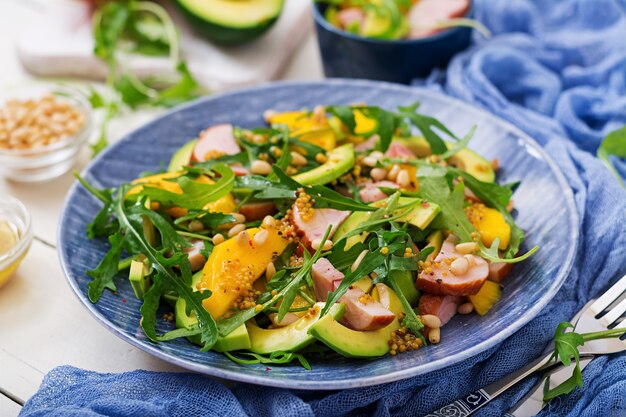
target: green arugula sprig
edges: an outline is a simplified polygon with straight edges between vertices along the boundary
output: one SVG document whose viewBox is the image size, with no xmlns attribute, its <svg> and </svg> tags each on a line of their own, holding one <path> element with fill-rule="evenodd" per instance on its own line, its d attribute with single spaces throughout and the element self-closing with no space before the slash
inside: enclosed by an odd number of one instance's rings
<svg viewBox="0 0 626 417">
<path fill-rule="evenodd" d="M 564 330 L 576 327 L 568 322 L 562 322 L 557 327 L 554 337 L 555 350 L 553 356 L 554 361 L 558 360 L 565 366 L 570 367 L 573 358 L 575 365 L 572 376 L 556 387 L 545 392 L 544 395 L 544 401 L 548 402 L 552 399 L 571 392 L 577 387 L 583 387 L 582 372 L 580 366 L 580 355 L 579 348 L 589 341 L 610 338 L 618 338 L 626 334 L 626 329 L 619 328 L 596 332 L 579 334 L 573 331 L 569 332 Z"/>
<path fill-rule="evenodd" d="M 92 147 L 95 155 L 107 146 L 107 124 L 118 112 L 122 103 L 132 108 L 143 105 L 170 107 L 200 96 L 201 89 L 179 54 L 178 35 L 176 27 L 166 10 L 158 2 L 129 0 L 103 2 L 95 12 L 93 18 L 94 54 L 106 63 L 108 71 L 106 82 L 108 89 L 104 96 L 92 90 L 89 100 L 95 108 L 104 108 L 105 114 L 101 127 L 98 142 Z M 178 75 L 176 80 L 154 78 L 140 79 L 125 64 L 127 54 L 137 54 L 155 56 L 169 56 Z"/>
<path fill-rule="evenodd" d="M 159 337 L 156 328 L 156 316 L 161 298 L 171 291 L 184 299 L 190 311 L 194 311 L 196 315 L 204 351 L 209 350 L 217 339 L 217 324 L 202 305 L 202 301 L 211 295 L 211 291 L 193 291 L 191 284 L 192 280 L 191 269 L 187 254 L 183 251 L 188 245 L 171 224 L 158 213 L 145 208 L 143 199 L 129 205 L 124 198 L 131 185 L 121 186 L 114 195 L 94 188 L 76 173 L 77 180 L 105 204 L 105 208 L 114 216 L 117 230 L 110 239 L 111 247 L 97 267 L 87 273 L 95 279 L 89 284 L 89 297 L 92 302 L 97 302 L 105 289 L 115 290 L 114 278 L 117 274 L 123 249 L 127 249 L 131 253 L 140 253 L 147 257 L 154 272 L 152 276 L 152 284 L 147 291 L 140 311 L 142 315 L 141 326 L 149 340 L 157 341 Z M 150 220 L 160 235 L 161 247 L 153 247 L 144 234 L 144 223 L 146 218 Z"/>
<path fill-rule="evenodd" d="M 312 369 L 308 361 L 303 355 L 299 353 L 279 351 L 273 352 L 268 355 L 263 355 L 247 351 L 245 352 L 238 352 L 236 353 L 224 352 L 225 355 L 235 363 L 247 365 L 250 364 L 274 364 L 281 365 L 290 363 L 295 360 L 299 361 L 304 368 L 308 370 Z M 252 357 L 252 359 L 243 359 L 242 356 Z"/>
<path fill-rule="evenodd" d="M 626 187 L 623 180 L 610 160 L 610 156 L 612 155 L 617 157 L 626 158 L 626 126 L 610 133 L 605 137 L 597 151 L 597 157 L 604 163 L 611 173 L 615 176 L 622 187 Z"/>
</svg>

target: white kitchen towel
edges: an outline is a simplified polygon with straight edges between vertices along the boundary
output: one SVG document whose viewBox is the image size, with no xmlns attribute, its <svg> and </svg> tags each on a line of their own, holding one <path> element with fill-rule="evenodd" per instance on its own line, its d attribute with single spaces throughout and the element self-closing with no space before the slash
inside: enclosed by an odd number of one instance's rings
<svg viewBox="0 0 626 417">
<path fill-rule="evenodd" d="M 194 32 L 175 8 L 167 6 L 181 33 L 181 48 L 190 70 L 203 86 L 213 91 L 225 90 L 260 83 L 278 78 L 293 54 L 303 41 L 312 26 L 312 17 L 310 11 L 310 0 L 285 0 L 284 12 L 274 26 L 260 38 L 248 44 L 235 46 L 221 46 L 213 44 Z M 86 2 L 76 1 L 66 2 L 29 0 L 38 4 L 33 9 L 33 16 L 20 33 L 18 41 L 18 53 L 23 66 L 34 75 L 52 77 L 77 77 L 102 81 L 106 76 L 106 65 L 94 56 L 89 8 Z M 150 75 L 169 76 L 175 71 L 167 58 L 135 56 L 127 64 L 140 76 Z"/>
</svg>

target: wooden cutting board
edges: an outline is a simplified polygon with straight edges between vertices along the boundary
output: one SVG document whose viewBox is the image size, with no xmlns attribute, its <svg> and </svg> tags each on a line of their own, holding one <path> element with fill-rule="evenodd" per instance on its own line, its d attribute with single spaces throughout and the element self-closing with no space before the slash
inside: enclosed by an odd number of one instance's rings
<svg viewBox="0 0 626 417">
<path fill-rule="evenodd" d="M 167 7 L 180 30 L 182 52 L 193 75 L 207 88 L 214 91 L 225 90 L 260 83 L 278 78 L 293 54 L 305 38 L 312 25 L 312 17 L 310 11 L 310 0 L 286 0 L 284 10 L 278 21 L 265 35 L 249 44 L 237 46 L 218 46 L 195 34 L 175 8 Z M 102 81 L 106 76 L 106 65 L 92 55 L 93 42 L 89 12 L 83 1 L 59 2 L 40 1 L 29 22 L 20 32 L 17 44 L 17 51 L 22 65 L 34 75 L 49 77 L 76 77 Z M 140 76 L 153 75 L 172 75 L 174 71 L 168 59 L 157 57 L 132 56 L 127 64 Z"/>
</svg>

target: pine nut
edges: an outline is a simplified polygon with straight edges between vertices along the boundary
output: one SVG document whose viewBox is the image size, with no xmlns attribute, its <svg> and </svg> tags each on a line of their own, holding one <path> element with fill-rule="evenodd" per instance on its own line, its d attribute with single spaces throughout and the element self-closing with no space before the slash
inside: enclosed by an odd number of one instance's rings
<svg viewBox="0 0 626 417">
<path fill-rule="evenodd" d="M 396 181 L 399 186 L 403 188 L 407 188 L 411 186 L 410 176 L 408 171 L 403 169 L 399 171 L 397 177 Z"/>
<path fill-rule="evenodd" d="M 377 161 L 381 159 L 384 155 L 382 152 L 378 151 L 373 151 L 375 152 L 371 152 L 369 156 L 373 158 Z"/>
<path fill-rule="evenodd" d="M 450 271 L 455 275 L 462 275 L 466 273 L 469 268 L 469 264 L 468 260 L 462 257 L 459 257 L 452 262 L 450 266 Z"/>
<path fill-rule="evenodd" d="M 270 109 L 271 110 L 266 110 L 263 115 L 266 122 L 270 123 L 271 119 L 276 115 L 279 114 L 275 111 Z"/>
<path fill-rule="evenodd" d="M 475 262 L 475 256 L 470 254 L 465 254 L 467 255 L 463 255 L 463 259 L 464 257 L 468 262 L 468 266 L 470 267 L 474 266 Z"/>
<path fill-rule="evenodd" d="M 234 226 L 228 231 L 228 237 L 231 238 L 236 235 L 243 231 L 245 231 L 246 227 L 244 224 L 238 224 Z"/>
<path fill-rule="evenodd" d="M 269 233 L 266 229 L 262 229 L 254 235 L 253 239 L 253 243 L 256 245 L 260 246 L 264 244 L 265 244 L 268 239 L 269 235 Z"/>
<path fill-rule="evenodd" d="M 477 243 L 475 242 L 466 242 L 458 244 L 457 244 L 455 248 L 457 253 L 462 254 L 471 254 L 477 251 L 478 247 Z"/>
<path fill-rule="evenodd" d="M 441 322 L 440 320 L 437 316 L 428 314 L 426 315 L 419 316 L 423 324 L 428 327 L 432 329 L 437 329 L 441 327 Z"/>
<path fill-rule="evenodd" d="M 351 267 L 351 271 L 353 272 L 356 270 L 363 259 L 368 252 L 368 250 L 363 250 L 359 255 L 354 262 Z"/>
<path fill-rule="evenodd" d="M 363 158 L 363 164 L 369 167 L 375 167 L 377 163 L 377 160 L 374 158 L 370 156 L 368 156 Z"/>
<path fill-rule="evenodd" d="M 262 223 L 265 227 L 270 228 L 274 226 L 275 224 L 275 220 L 272 216 L 268 215 L 266 216 L 265 216 Z"/>
<path fill-rule="evenodd" d="M 395 181 L 401 168 L 400 167 L 399 165 L 393 165 L 391 169 L 389 171 L 387 177 L 390 181 Z"/>
<path fill-rule="evenodd" d="M 242 245 L 244 245 L 248 243 L 250 239 L 250 237 L 247 231 L 243 230 L 245 231 L 242 231 L 237 234 L 235 239 L 236 239 L 237 244 Z"/>
<path fill-rule="evenodd" d="M 224 242 L 225 240 L 225 239 L 223 235 L 218 233 L 212 239 L 212 243 L 216 246 Z"/>
<path fill-rule="evenodd" d="M 189 231 L 194 232 L 198 232 L 204 230 L 204 225 L 201 221 L 197 220 L 193 219 L 195 220 L 190 221 L 188 227 Z"/>
<path fill-rule="evenodd" d="M 292 160 L 291 163 L 295 166 L 302 166 L 307 165 L 308 161 L 307 160 L 304 156 L 299 153 L 298 153 L 294 151 L 290 152 Z"/>
<path fill-rule="evenodd" d="M 239 224 L 244 223 L 246 222 L 246 218 L 243 214 L 237 213 L 229 213 L 229 215 L 233 217 L 235 219 L 234 224 Z"/>
<path fill-rule="evenodd" d="M 376 181 L 381 181 L 385 179 L 387 175 L 387 171 L 383 168 L 373 168 L 370 173 L 371 178 Z"/>
<path fill-rule="evenodd" d="M 431 344 L 438 344 L 440 341 L 441 336 L 440 329 L 438 328 L 431 328 L 428 335 L 428 338 Z"/>
<path fill-rule="evenodd" d="M 276 273 L 276 269 L 274 263 L 270 261 L 267 266 L 265 272 L 267 281 L 271 280 L 272 278 Z"/>
<path fill-rule="evenodd" d="M 460 314 L 465 315 L 469 314 L 473 312 L 474 308 L 473 304 L 469 302 L 468 302 L 458 306 L 457 311 Z"/>
<path fill-rule="evenodd" d="M 323 239 L 319 238 L 318 239 L 314 239 L 311 244 L 311 248 L 316 251 L 321 247 L 323 248 L 321 249 L 326 251 L 332 249 L 333 245 L 332 241 L 327 239 L 322 246 L 322 240 Z"/>
<path fill-rule="evenodd" d="M 268 162 L 260 160 L 255 160 L 251 165 L 251 171 L 253 174 L 260 175 L 266 175 L 270 173 L 272 168 L 271 167 L 271 166 Z"/>
</svg>

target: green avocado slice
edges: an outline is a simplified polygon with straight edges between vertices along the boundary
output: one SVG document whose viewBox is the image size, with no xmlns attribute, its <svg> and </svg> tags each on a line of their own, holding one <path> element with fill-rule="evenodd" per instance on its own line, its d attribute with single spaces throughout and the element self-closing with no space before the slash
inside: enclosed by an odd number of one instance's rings
<svg viewBox="0 0 626 417">
<path fill-rule="evenodd" d="M 316 340 L 314 337 L 308 333 L 309 328 L 318 321 L 321 310 L 326 303 L 316 303 L 314 307 L 316 311 L 316 315 L 304 316 L 295 322 L 285 327 L 274 329 L 263 329 L 257 326 L 253 320 L 249 320 L 246 325 L 250 337 L 251 344 L 250 351 L 260 354 L 268 354 L 279 351 L 290 352 L 298 351 Z M 324 317 L 333 320 L 341 318 L 346 310 L 344 304 L 335 304 L 330 308 L 328 312 Z"/>
<path fill-rule="evenodd" d="M 303 185 L 322 185 L 331 182 L 340 177 L 351 169 L 354 165 L 355 160 L 353 144 L 345 144 L 332 150 L 327 153 L 327 161 L 318 167 L 303 173 L 293 176 L 293 179 Z"/>
<path fill-rule="evenodd" d="M 440 212 L 440 207 L 434 203 L 429 202 L 426 204 L 417 204 L 409 213 L 397 220 L 399 222 L 405 222 L 413 225 L 423 230 L 429 225 Z M 342 223 L 335 233 L 332 239 L 333 243 L 337 242 L 345 235 L 352 230 L 368 220 L 371 212 L 354 212 Z M 355 244 L 359 242 L 364 242 L 368 235 L 367 231 L 354 236 L 349 238 L 344 249 L 347 250 Z M 414 199 L 410 197 L 399 197 L 399 206 L 413 203 Z M 380 207 L 384 200 L 378 202 L 372 203 L 373 206 Z"/>
<path fill-rule="evenodd" d="M 182 170 L 182 168 L 190 164 L 192 154 L 197 140 L 195 139 L 188 142 L 176 151 L 173 155 L 170 161 L 167 171 L 170 172 L 176 172 Z"/>
<path fill-rule="evenodd" d="M 455 166 L 462 170 L 466 171 L 477 179 L 483 182 L 495 183 L 495 173 L 491 163 L 475 152 L 467 148 L 460 150 L 454 155 L 447 160 L 451 165 Z M 394 141 L 398 142 L 406 146 L 419 157 L 424 157 L 431 154 L 430 147 L 427 141 L 422 137 L 412 137 L 410 138 L 394 138 Z M 446 146 L 450 148 L 455 145 L 446 142 Z"/>
<path fill-rule="evenodd" d="M 247 42 L 259 36 L 270 28 L 280 16 L 285 0 L 177 0 L 178 5 L 188 19 L 195 27 L 198 32 L 217 42 L 225 44 L 238 44 Z"/>
<path fill-rule="evenodd" d="M 310 327 L 309 333 L 326 345 L 343 356 L 355 358 L 367 358 L 383 356 L 390 351 L 388 342 L 391 337 L 391 333 L 401 327 L 398 317 L 389 325 L 381 329 L 373 331 L 356 331 L 344 326 L 327 314 Z M 381 301 L 385 307 L 397 315 L 403 311 L 401 303 L 396 294 L 385 285 L 384 288 L 388 293 L 388 304 Z M 380 292 L 382 284 L 377 284 L 375 290 Z"/>
</svg>

